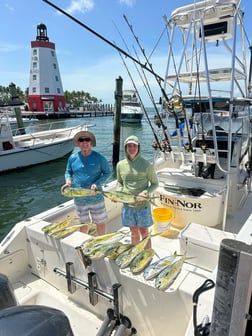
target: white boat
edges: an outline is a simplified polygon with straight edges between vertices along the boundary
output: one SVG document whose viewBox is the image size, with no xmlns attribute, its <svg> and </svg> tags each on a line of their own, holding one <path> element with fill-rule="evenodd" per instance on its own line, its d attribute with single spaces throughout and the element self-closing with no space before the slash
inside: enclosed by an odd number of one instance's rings
<svg viewBox="0 0 252 336">
<path fill-rule="evenodd" d="M 143 111 L 137 95 L 137 92 L 133 90 L 123 90 L 123 93 L 121 105 L 121 122 L 130 123 L 140 123 L 143 117 Z"/>
<path fill-rule="evenodd" d="M 71 127 L 69 128 L 55 128 L 52 123 L 48 125 L 47 130 L 14 136 L 9 122 L 9 118 L 6 114 L 5 116 L 0 116 L 0 172 L 4 172 L 20 168 L 22 168 L 50 161 L 60 158 L 71 152 L 74 148 L 73 139 L 74 135 L 80 130 L 87 129 L 87 125 Z"/>
<path fill-rule="evenodd" d="M 241 28 L 243 37 L 243 15 L 236 0 L 209 0 L 179 8 L 172 13 L 168 23 L 173 37 L 177 29 L 182 31 L 185 44 L 182 55 L 176 75 L 167 67 L 167 81 L 176 92 L 166 93 L 170 98 L 167 105 L 173 114 L 186 110 L 186 117 L 193 118 L 193 130 L 189 128 L 182 147 L 179 132 L 177 145 L 171 145 L 168 134 L 160 135 L 162 146 L 156 145 L 155 162 L 161 186 L 155 191 L 157 205 L 152 208 L 161 210 L 161 214 L 154 216 L 155 221 L 154 230 L 161 234 L 152 237 L 152 246 L 156 253 L 151 262 L 175 253 L 185 255 L 186 259 L 177 275 L 165 290 L 156 289 L 155 280 L 147 280 L 142 271 L 134 275 L 129 268 L 122 269 L 112 260 L 106 257 L 92 260 L 83 251 L 83 245 L 92 236 L 77 231 L 64 238 L 57 239 L 44 233 L 43 228 L 52 223 L 58 223 L 76 216 L 72 200 L 16 224 L 0 244 L 0 272 L 8 278 L 3 278 L 0 295 L 6 299 L 0 301 L 0 330 L 9 336 L 17 326 L 21 336 L 32 327 L 43 334 L 66 335 L 121 335 L 158 336 L 163 335 L 190 336 L 194 335 L 229 336 L 251 335 L 252 254 L 251 134 L 249 119 L 250 97 L 244 69 L 235 71 L 236 66 L 242 66 L 246 57 L 238 57 L 235 40 L 237 25 Z M 230 57 L 230 68 L 217 70 L 201 69 L 201 62 L 207 65 L 208 54 L 205 43 L 196 49 L 198 39 L 191 42 L 189 36 L 199 37 L 199 42 L 219 40 L 219 47 L 227 47 Z M 196 80 L 197 86 L 199 77 L 206 80 L 208 90 L 204 97 L 187 95 L 178 96 L 177 87 L 182 88 L 178 80 Z M 108 218 L 108 231 L 113 232 L 121 229 L 121 204 L 106 199 Z M 180 74 L 187 49 L 187 43 L 196 48 L 188 60 L 201 60 L 195 69 L 200 69 L 200 76 Z M 228 80 L 229 86 L 226 93 L 222 88 L 220 96 L 214 95 L 211 79 Z M 234 83 L 245 88 L 240 98 L 235 95 Z M 220 22 L 229 28 L 226 33 L 217 29 Z M 104 190 L 113 190 L 117 181 L 113 181 Z M 57 334 L 50 322 L 53 318 L 57 321 Z M 169 208 L 171 216 L 163 216 L 164 210 Z M 127 236 L 121 241 L 126 244 L 131 238 Z M 241 41 L 240 45 L 243 52 L 247 49 Z M 234 43 L 228 48 L 227 41 Z M 194 67 L 187 64 L 189 69 L 193 71 Z"/>
</svg>

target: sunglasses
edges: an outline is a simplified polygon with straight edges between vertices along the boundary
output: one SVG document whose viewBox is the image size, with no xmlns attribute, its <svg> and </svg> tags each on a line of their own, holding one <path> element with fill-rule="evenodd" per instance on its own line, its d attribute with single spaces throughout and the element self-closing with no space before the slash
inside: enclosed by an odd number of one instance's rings
<svg viewBox="0 0 252 336">
<path fill-rule="evenodd" d="M 89 138 L 79 138 L 78 141 L 81 142 L 88 142 L 92 140 Z"/>
</svg>

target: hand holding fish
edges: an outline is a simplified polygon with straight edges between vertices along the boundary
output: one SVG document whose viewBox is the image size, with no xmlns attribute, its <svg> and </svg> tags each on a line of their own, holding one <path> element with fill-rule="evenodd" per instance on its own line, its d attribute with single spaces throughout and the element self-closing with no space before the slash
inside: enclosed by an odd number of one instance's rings
<svg viewBox="0 0 252 336">
<path fill-rule="evenodd" d="M 143 202 L 144 200 L 145 202 L 145 198 L 147 201 L 148 196 L 147 192 L 143 191 L 138 194 L 139 198 L 136 198 L 136 203 L 138 204 Z"/>
<path fill-rule="evenodd" d="M 91 195 L 95 196 L 97 192 L 97 185 L 96 184 L 92 184 L 91 186 L 91 190 L 93 190 L 93 194 Z"/>
<path fill-rule="evenodd" d="M 63 195 L 64 190 L 69 187 L 71 187 L 72 182 L 69 180 L 70 181 L 66 181 L 66 182 L 61 188 L 61 192 Z"/>
</svg>

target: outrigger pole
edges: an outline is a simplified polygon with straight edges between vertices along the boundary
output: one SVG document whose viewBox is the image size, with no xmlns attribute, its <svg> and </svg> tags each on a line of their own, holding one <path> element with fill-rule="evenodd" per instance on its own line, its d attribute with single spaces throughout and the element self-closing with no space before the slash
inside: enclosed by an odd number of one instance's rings
<svg viewBox="0 0 252 336">
<path fill-rule="evenodd" d="M 153 70 L 152 66 L 149 61 L 145 53 L 145 51 L 141 46 L 138 38 L 135 34 L 132 27 L 127 19 L 126 15 L 123 15 L 123 16 L 133 35 L 138 45 L 141 50 L 144 57 L 145 57 L 146 63 L 150 68 L 152 72 L 153 76 L 154 75 L 157 82 L 162 93 L 167 101 L 169 101 L 168 97 L 166 93 L 161 84 L 160 78 Z M 170 142 L 169 141 L 169 138 L 167 132 L 167 128 L 164 124 L 161 117 L 159 112 L 157 110 L 157 114 L 159 118 L 161 126 L 163 130 L 165 137 L 166 141 Z M 176 127 L 178 130 L 179 126 L 178 119 L 176 113 L 175 114 Z M 138 65 L 140 63 L 139 59 L 138 61 Z"/>
<path fill-rule="evenodd" d="M 145 108 L 139 93 L 137 89 L 136 85 L 130 72 L 125 61 L 124 61 L 123 57 L 119 51 L 119 54 L 125 67 L 127 72 L 136 91 L 142 107 L 144 111 L 146 117 L 151 128 L 156 141 L 160 150 L 162 151 L 162 147 L 161 146 L 158 138 L 153 127 Z"/>
<path fill-rule="evenodd" d="M 62 9 L 51 2 L 47 0 L 41 0 L 43 1 L 63 14 L 68 17 L 87 30 L 111 46 L 119 52 L 129 58 L 156 77 L 159 81 L 164 81 L 164 79 L 156 73 L 145 64 L 142 63 L 138 60 L 122 49 L 113 43 L 97 32 L 69 14 Z"/>
</svg>

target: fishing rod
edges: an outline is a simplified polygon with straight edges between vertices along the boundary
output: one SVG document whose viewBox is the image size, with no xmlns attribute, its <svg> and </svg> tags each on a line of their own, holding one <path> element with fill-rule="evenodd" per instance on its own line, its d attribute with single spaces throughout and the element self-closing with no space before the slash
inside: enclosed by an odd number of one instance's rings
<svg viewBox="0 0 252 336">
<path fill-rule="evenodd" d="M 138 39 L 133 30 L 132 25 L 130 25 L 128 20 L 127 19 L 126 15 L 123 15 L 124 18 L 132 33 L 135 39 L 145 58 L 146 62 L 150 68 L 153 72 L 154 75 L 163 95 L 165 94 L 165 98 L 167 101 L 169 100 L 165 92 L 164 91 L 159 79 L 155 76 L 155 73 L 149 60 L 146 55 L 144 50 L 141 46 Z M 162 120 L 161 116 L 157 108 L 155 108 L 161 126 L 165 137 L 165 140 L 170 143 L 169 138 L 167 132 L 167 128 L 164 124 Z M 139 58 L 138 60 L 138 64 L 140 62 Z M 155 107 L 155 103 L 152 99 L 154 105 Z"/>
<path fill-rule="evenodd" d="M 151 128 L 157 144 L 158 144 L 159 149 L 162 151 L 162 148 L 158 138 L 150 120 L 147 112 L 142 101 L 141 96 L 140 96 L 134 81 L 126 63 L 124 59 L 123 58 L 122 54 L 119 51 L 119 54 L 125 67 L 133 85 L 135 90 L 136 90 L 138 96 L 142 107 L 147 118 L 149 124 Z"/>
<path fill-rule="evenodd" d="M 154 72 L 152 68 L 147 67 L 147 65 L 140 62 L 125 51 L 103 36 L 74 17 L 66 12 L 62 9 L 53 3 L 47 0 L 41 0 L 46 3 L 66 16 L 96 36 L 115 49 L 119 52 L 132 60 L 138 64 L 147 71 L 149 72 L 157 78 L 161 82 L 165 80 L 161 77 L 161 76 Z"/>
<path fill-rule="evenodd" d="M 158 116 L 159 114 L 159 119 L 161 119 L 160 115 L 155 103 L 154 98 L 151 92 L 151 90 L 148 84 L 148 81 L 142 68 L 141 67 L 144 76 L 145 78 L 145 82 L 141 75 L 137 66 L 136 63 L 133 62 L 140 78 L 145 88 L 148 95 L 152 102 L 154 108 L 157 114 Z M 161 146 L 151 122 L 147 113 L 145 109 L 144 109 L 146 116 L 155 138 L 157 144 L 160 150 L 165 150 L 167 149 L 171 153 L 170 140 L 171 139 L 167 139 L 168 135 L 166 133 L 166 143 L 163 143 L 163 146 Z M 122 35 L 115 23 L 113 22 L 117 31 L 121 38 L 125 46 L 129 54 L 131 52 L 130 51 L 125 40 Z M 122 59 L 123 62 L 130 77 L 133 84 L 134 86 L 133 79 L 131 76 L 129 71 L 127 68 L 126 62 Z M 154 142 L 153 146 L 156 150 L 157 147 Z M 136 56 L 138 59 L 139 61 L 139 59 L 137 54 L 135 50 Z M 121 53 L 120 56 L 122 57 Z M 140 99 L 140 94 L 139 97 Z"/>
<path fill-rule="evenodd" d="M 159 124 L 162 128 L 165 138 L 165 143 L 163 140 L 163 148 L 164 150 L 168 150 L 170 153 L 172 150 L 170 143 L 171 143 L 169 134 L 167 131 L 167 126 L 163 124 L 162 118 L 157 107 L 153 96 L 150 88 L 148 84 L 148 81 L 144 72 L 145 71 L 142 71 L 145 81 L 143 79 L 137 68 L 138 73 L 152 102 L 153 105 L 158 119 Z M 135 47 L 134 49 L 137 57 L 138 57 Z M 147 87 L 145 86 L 147 85 Z M 136 64 L 135 65 L 136 67 Z M 145 84 L 146 82 L 146 85 Z"/>
<path fill-rule="evenodd" d="M 142 47 L 139 41 L 139 39 L 134 32 L 133 27 L 129 22 L 125 14 L 123 16 L 127 24 L 141 51 L 146 61 L 146 63 L 151 68 L 154 74 L 154 71 L 152 65 L 149 61 L 149 59 L 146 55 L 145 51 Z M 179 146 L 181 145 L 180 133 L 179 122 L 178 116 L 174 109 L 174 102 L 172 101 L 173 114 L 175 119 L 177 134 L 178 138 Z M 186 126 L 188 130 L 188 136 L 189 144 L 186 148 L 187 151 L 192 150 L 192 144 L 190 134 L 188 127 L 189 128 L 185 115 L 185 111 L 183 107 L 182 105 L 182 107 Z M 156 77 L 155 77 L 158 84 L 164 97 L 168 104 L 171 100 L 168 97 L 164 89 L 161 84 L 160 80 Z M 169 141 L 167 135 L 166 128 L 164 125 L 159 113 L 158 112 L 158 117 L 159 117 L 162 128 L 167 141 Z"/>
</svg>

